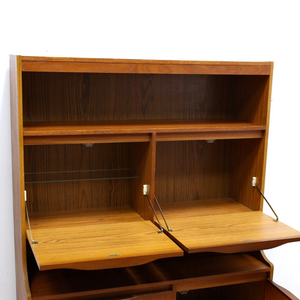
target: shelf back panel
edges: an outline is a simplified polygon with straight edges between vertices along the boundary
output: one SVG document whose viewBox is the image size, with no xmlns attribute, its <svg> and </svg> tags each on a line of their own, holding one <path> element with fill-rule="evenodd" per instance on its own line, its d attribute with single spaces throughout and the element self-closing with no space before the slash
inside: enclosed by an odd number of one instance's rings
<svg viewBox="0 0 300 300">
<path fill-rule="evenodd" d="M 23 77 L 23 100 L 24 122 L 67 122 L 74 121 L 81 122 L 99 121 L 166 120 L 175 120 L 179 119 L 188 120 L 199 119 L 224 118 L 229 119 L 233 118 L 265 125 L 266 121 L 266 109 L 268 82 L 269 76 L 263 75 L 193 75 L 151 74 L 105 74 L 83 73 L 48 73 L 24 72 Z"/>
<path fill-rule="evenodd" d="M 261 178 L 263 171 L 263 139 L 239 139 L 235 140 L 217 140 L 213 142 L 201 141 L 187 141 L 157 142 L 156 169 L 156 186 L 155 193 L 160 203 L 175 203 L 223 198 L 229 197 L 241 204 L 252 210 L 261 210 L 261 197 L 257 190 L 252 187 L 252 177 L 255 176 Z"/>
<path fill-rule="evenodd" d="M 134 166 L 130 167 L 130 156 L 129 145 L 126 143 L 118 143 L 114 144 L 94 144 L 91 148 L 81 144 L 77 145 L 24 146 L 25 179 L 38 181 L 38 183 L 26 183 L 29 212 L 55 211 L 79 209 L 103 207 L 112 207 L 128 205 L 131 194 L 130 189 L 130 180 L 138 180 L 139 176 Z M 95 175 L 100 176 L 109 176 L 100 180 L 96 180 Z M 84 180 L 78 180 L 78 178 L 84 178 Z M 94 171 L 96 170 L 107 170 L 105 171 Z"/>
<path fill-rule="evenodd" d="M 213 199 L 225 197 L 229 195 L 229 169 L 230 167 L 228 142 L 224 141 L 216 141 L 211 144 L 204 141 L 185 141 L 181 142 L 161 142 L 157 144 L 156 175 L 156 195 L 160 203 L 181 202 L 195 200 Z"/>
</svg>

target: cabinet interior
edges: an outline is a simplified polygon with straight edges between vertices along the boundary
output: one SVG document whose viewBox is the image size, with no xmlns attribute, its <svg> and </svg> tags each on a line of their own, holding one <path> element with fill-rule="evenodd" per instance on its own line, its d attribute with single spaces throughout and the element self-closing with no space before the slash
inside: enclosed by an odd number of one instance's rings
<svg viewBox="0 0 300 300">
<path fill-rule="evenodd" d="M 80 122 L 103 121 L 107 122 L 130 121 L 181 120 L 232 119 L 266 125 L 266 104 L 264 100 L 268 91 L 269 77 L 264 75 L 246 75 L 242 76 L 232 75 L 189 75 L 167 74 L 108 74 L 86 73 L 23 72 L 23 104 L 24 122 Z"/>
<path fill-rule="evenodd" d="M 80 144 L 70 145 L 29 145 L 24 147 L 25 175 L 25 184 L 29 199 L 33 199 L 28 202 L 30 212 L 49 212 L 106 207 L 116 207 L 133 205 L 134 199 L 132 190 L 139 180 L 140 176 L 133 161 L 133 153 L 129 150 L 135 146 L 128 143 L 112 143 L 108 144 L 102 144 L 84 145 Z M 139 148 L 143 148 L 144 144 L 141 144 Z"/>
<path fill-rule="evenodd" d="M 171 138 L 158 131 L 154 151 L 150 142 L 152 132 L 146 132 L 148 142 L 136 143 L 133 136 L 124 134 L 128 141 L 120 143 L 118 135 L 107 140 L 109 133 L 101 136 L 97 144 L 88 136 L 84 143 L 72 140 L 70 145 L 55 141 L 56 133 L 52 133 L 54 141 L 31 142 L 26 145 L 26 133 L 24 141 L 25 182 L 29 200 L 29 212 L 40 212 L 130 205 L 145 219 L 153 218 L 141 192 L 142 184 L 149 184 L 155 172 L 155 182 L 151 182 L 160 203 L 212 199 L 229 197 L 253 210 L 259 210 L 261 206 L 260 196 L 250 187 L 251 176 L 263 177 L 262 155 L 258 155 L 263 147 L 264 139 L 244 140 L 217 140 L 212 144 L 204 140 L 190 141 L 175 141 L 186 138 L 176 134 Z M 46 72 L 22 72 L 23 94 L 23 114 L 24 128 L 53 124 L 77 128 L 86 124 L 135 124 L 139 126 L 147 123 L 152 128 L 159 124 L 172 125 L 179 121 L 185 124 L 197 124 L 203 122 L 235 122 L 242 121 L 266 127 L 266 100 L 269 82 L 269 77 L 265 75 L 191 75 L 169 74 L 113 74 Z M 94 180 L 102 176 L 108 180 Z M 195 139 L 189 136 L 185 139 Z M 39 183 L 27 183 L 35 181 Z"/>
<path fill-rule="evenodd" d="M 18 159 L 21 166 L 18 170 L 20 201 L 23 201 L 23 187 L 26 191 L 26 204 L 21 204 L 20 254 L 28 289 L 29 299 L 150 299 L 180 300 L 200 298 L 216 299 L 220 296 L 264 299 L 266 280 L 271 277 L 272 267 L 261 251 L 289 242 L 300 240 L 300 233 L 262 213 L 263 199 L 252 183 L 252 177 L 256 177 L 258 186 L 263 190 L 264 184 L 272 76 L 272 63 L 245 63 L 163 62 L 74 59 L 51 59 L 19 57 L 17 66 L 19 95 L 15 129 L 20 136 Z"/>
<path fill-rule="evenodd" d="M 263 139 L 250 139 L 248 140 L 231 140 L 197 141 L 161 142 L 157 144 L 156 167 L 156 184 L 155 188 L 158 199 L 163 203 L 170 204 L 174 202 L 180 202 L 197 201 L 222 198 L 230 198 L 252 210 L 259 210 L 261 205 L 260 200 L 260 196 L 257 192 L 251 185 L 251 180 L 252 176 L 262 177 L 262 165 L 257 160 L 259 149 L 262 147 Z"/>
</svg>

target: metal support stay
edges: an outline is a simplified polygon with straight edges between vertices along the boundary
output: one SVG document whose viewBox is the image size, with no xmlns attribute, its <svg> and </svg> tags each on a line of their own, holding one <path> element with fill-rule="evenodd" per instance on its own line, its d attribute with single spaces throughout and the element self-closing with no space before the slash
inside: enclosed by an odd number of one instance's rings
<svg viewBox="0 0 300 300">
<path fill-rule="evenodd" d="M 158 207 L 163 218 L 167 228 L 169 232 L 173 232 L 172 228 L 171 230 L 170 227 L 168 225 L 162 210 L 158 201 L 155 195 L 154 198 Z"/>
<path fill-rule="evenodd" d="M 28 210 L 27 205 L 27 193 L 25 189 L 24 193 L 25 199 L 25 207 L 27 219 L 28 224 L 31 238 L 31 243 L 34 244 L 38 244 L 38 242 L 36 241 L 34 241 L 32 234 L 30 222 Z"/>
<path fill-rule="evenodd" d="M 152 209 L 159 224 L 161 230 L 162 231 L 158 233 L 164 232 L 161 224 L 159 220 L 154 207 L 148 195 L 149 187 L 149 185 L 145 185 L 147 184 L 143 185 L 143 194 L 147 196 L 149 203 Z M 163 218 L 167 228 L 169 232 L 173 232 L 173 231 L 168 225 L 165 217 L 158 201 L 155 195 L 154 197 L 155 201 Z"/>
<path fill-rule="evenodd" d="M 161 224 L 159 220 L 153 205 L 148 195 L 149 194 L 145 194 L 147 197 L 150 205 L 154 213 L 160 228 L 160 232 L 159 230 L 158 233 L 162 233 L 163 231 L 162 225 Z"/>
<path fill-rule="evenodd" d="M 253 177 L 252 180 L 252 186 L 256 187 L 259 192 L 266 202 L 276 217 L 277 218 L 272 220 L 275 222 L 278 222 L 279 221 L 279 217 L 278 216 L 272 207 L 269 202 L 264 195 L 258 186 L 257 187 L 256 181 L 256 177 Z"/>
</svg>

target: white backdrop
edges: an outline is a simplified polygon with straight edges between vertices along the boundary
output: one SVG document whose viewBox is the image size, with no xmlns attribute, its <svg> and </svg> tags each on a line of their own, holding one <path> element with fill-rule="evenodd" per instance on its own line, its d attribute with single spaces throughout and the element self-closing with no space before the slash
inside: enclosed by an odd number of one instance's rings
<svg viewBox="0 0 300 300">
<path fill-rule="evenodd" d="M 9 83 L 9 54 L 114 58 L 209 60 L 275 61 L 272 99 L 270 131 L 265 193 L 282 221 L 300 231 L 300 197 L 299 193 L 300 177 L 300 144 L 299 140 L 300 82 L 299 38 L 300 32 L 299 1 L 266 1 L 262 0 L 242 1 L 207 1 L 162 1 L 117 1 L 113 0 L 97 1 L 55 1 L 0 1 L 0 35 L 0 163 L 0 299 L 15 300 L 15 286 L 11 167 Z M 292 243 L 265 252 L 275 266 L 274 281 L 288 289 L 300 298 L 300 258 L 300 243 Z M 270 213 L 265 206 L 264 212 Z"/>
</svg>

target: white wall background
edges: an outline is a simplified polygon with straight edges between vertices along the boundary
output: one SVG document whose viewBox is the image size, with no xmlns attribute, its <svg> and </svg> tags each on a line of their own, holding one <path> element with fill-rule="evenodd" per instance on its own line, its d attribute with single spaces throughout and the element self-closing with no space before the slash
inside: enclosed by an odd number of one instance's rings
<svg viewBox="0 0 300 300">
<path fill-rule="evenodd" d="M 102 0 L 94 1 L 55 1 L 1 1 L 0 8 L 0 190 L 0 299 L 9 300 L 15 299 L 15 284 L 12 197 L 10 129 L 9 54 L 114 58 L 205 60 L 275 61 L 270 131 L 265 194 L 279 215 L 281 220 L 300 231 L 300 196 L 299 192 L 300 180 L 300 144 L 299 140 L 300 84 L 300 45 L 299 41 L 300 31 L 299 0 L 273 1 L 265 0 L 239 1 L 228 0 L 184 1 L 130 1 Z M 265 252 L 275 266 L 274 281 L 290 290 L 300 298 L 300 243 L 292 243 Z"/>
</svg>

